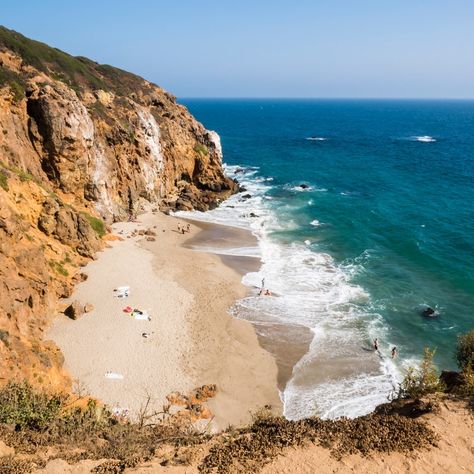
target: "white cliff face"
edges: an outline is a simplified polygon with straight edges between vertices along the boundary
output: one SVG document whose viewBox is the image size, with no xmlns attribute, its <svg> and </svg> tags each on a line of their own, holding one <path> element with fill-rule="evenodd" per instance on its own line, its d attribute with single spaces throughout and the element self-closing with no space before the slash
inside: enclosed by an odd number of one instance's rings
<svg viewBox="0 0 474 474">
<path fill-rule="evenodd" d="M 143 177 L 145 181 L 145 189 L 149 192 L 153 192 L 156 187 L 156 182 L 163 167 L 164 160 L 160 140 L 160 136 L 161 136 L 159 127 L 150 111 L 141 107 L 136 109 L 139 120 L 139 129 L 141 130 L 146 147 L 149 153 L 149 160 L 143 160 L 140 165 L 141 165 Z"/>
<path fill-rule="evenodd" d="M 85 150 L 91 147 L 94 136 L 94 127 L 93 122 L 84 104 L 80 101 L 75 92 L 65 86 L 61 85 L 55 84 L 56 90 L 49 86 L 45 86 L 45 94 L 39 98 L 43 104 L 46 120 L 49 121 L 52 132 L 50 137 L 58 153 L 65 151 L 69 148 Z"/>
<path fill-rule="evenodd" d="M 219 135 L 216 131 L 207 130 L 207 134 L 209 139 L 214 145 L 217 153 L 219 157 L 220 161 L 222 161 L 223 155 L 221 140 Z"/>
<path fill-rule="evenodd" d="M 114 205 L 109 193 L 109 185 L 111 177 L 111 174 L 108 167 L 104 148 L 101 143 L 96 141 L 94 147 L 91 158 L 91 166 L 93 170 L 92 175 L 92 180 L 95 190 L 95 194 L 96 202 L 95 206 L 99 213 L 103 216 L 110 214 L 114 215 Z"/>
</svg>

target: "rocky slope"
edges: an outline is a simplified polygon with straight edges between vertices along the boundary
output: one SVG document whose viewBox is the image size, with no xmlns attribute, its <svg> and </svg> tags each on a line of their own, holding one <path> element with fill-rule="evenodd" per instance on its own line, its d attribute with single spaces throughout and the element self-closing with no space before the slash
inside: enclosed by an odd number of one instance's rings
<svg viewBox="0 0 474 474">
<path fill-rule="evenodd" d="M 74 282 L 82 278 L 80 267 L 103 247 L 107 224 L 136 214 L 144 202 L 152 202 L 165 211 L 173 208 L 208 210 L 237 190 L 237 184 L 225 176 L 221 164 L 222 153 L 218 134 L 205 129 L 173 96 L 157 86 L 133 74 L 83 58 L 76 58 L 0 26 L 0 358 L 0 383 L 13 377 L 26 375 L 33 381 L 63 384 L 68 382 L 61 369 L 61 355 L 55 347 L 42 341 L 42 333 L 55 311 L 58 298 L 70 295 Z"/>
</svg>

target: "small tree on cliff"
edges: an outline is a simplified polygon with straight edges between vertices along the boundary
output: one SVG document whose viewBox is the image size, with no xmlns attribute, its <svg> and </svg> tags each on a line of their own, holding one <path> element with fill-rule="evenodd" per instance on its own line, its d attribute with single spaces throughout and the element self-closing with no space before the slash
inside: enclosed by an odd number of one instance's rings
<svg viewBox="0 0 474 474">
<path fill-rule="evenodd" d="M 415 399 L 428 394 L 443 391 L 443 385 L 439 379 L 438 373 L 434 365 L 433 360 L 436 350 L 430 350 L 429 348 L 425 348 L 423 358 L 418 367 L 409 367 L 405 376 L 400 386 L 399 397 L 404 398 L 411 398 Z"/>
<path fill-rule="evenodd" d="M 463 335 L 458 335 L 458 340 L 455 357 L 461 370 L 469 369 L 474 370 L 474 329 Z"/>
</svg>

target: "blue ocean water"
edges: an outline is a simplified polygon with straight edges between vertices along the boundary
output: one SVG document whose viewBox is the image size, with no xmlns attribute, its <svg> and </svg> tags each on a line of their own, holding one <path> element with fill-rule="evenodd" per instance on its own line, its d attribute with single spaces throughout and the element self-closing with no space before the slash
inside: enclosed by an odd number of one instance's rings
<svg viewBox="0 0 474 474">
<path fill-rule="evenodd" d="M 474 328 L 474 101 L 250 100 L 194 100 L 181 101 L 206 127 L 219 132 L 229 173 L 242 181 L 252 198 L 246 199 L 238 196 L 214 213 L 217 221 L 234 223 L 241 218 L 260 236 L 264 264 L 260 273 L 247 279 L 250 285 L 265 276 L 268 286 L 282 296 L 271 301 L 252 298 L 241 304 L 242 311 L 254 308 L 249 320 L 267 314 L 269 319 L 305 325 L 315 333 L 310 352 L 298 365 L 284 395 L 286 414 L 293 418 L 311 413 L 313 400 L 318 411 L 324 415 L 359 414 L 383 398 L 390 386 L 394 386 L 407 365 L 421 356 L 424 347 L 437 348 L 435 362 L 441 368 L 454 369 L 453 350 L 457 335 Z M 344 400 L 319 402 L 329 385 L 338 384 L 348 393 Z M 373 336 L 380 339 L 382 359 L 376 362 L 367 349 Z M 436 309 L 437 318 L 422 317 L 424 304 Z M 393 345 L 398 347 L 399 357 L 393 362 L 389 355 Z M 356 406 L 347 401 L 358 399 Z M 315 375 L 323 366 L 328 369 Z"/>
</svg>

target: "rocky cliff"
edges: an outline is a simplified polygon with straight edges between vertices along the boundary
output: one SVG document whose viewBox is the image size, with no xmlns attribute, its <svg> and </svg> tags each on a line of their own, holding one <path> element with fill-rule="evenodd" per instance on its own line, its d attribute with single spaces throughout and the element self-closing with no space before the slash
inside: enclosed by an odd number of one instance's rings
<svg viewBox="0 0 474 474">
<path fill-rule="evenodd" d="M 237 184 L 225 176 L 222 167 L 222 153 L 218 134 L 205 129 L 173 96 L 159 87 L 133 74 L 80 57 L 74 57 L 0 26 L 0 358 L 0 383 L 17 375 L 26 375 L 32 380 L 62 385 L 66 379 L 61 369 L 61 355 L 55 347 L 42 341 L 42 333 L 53 315 L 59 298 L 70 295 L 74 282 L 84 277 L 79 270 L 104 244 L 102 239 L 109 223 L 136 214 L 143 202 L 153 202 L 164 211 L 176 208 L 208 210 L 237 190 Z"/>
</svg>

